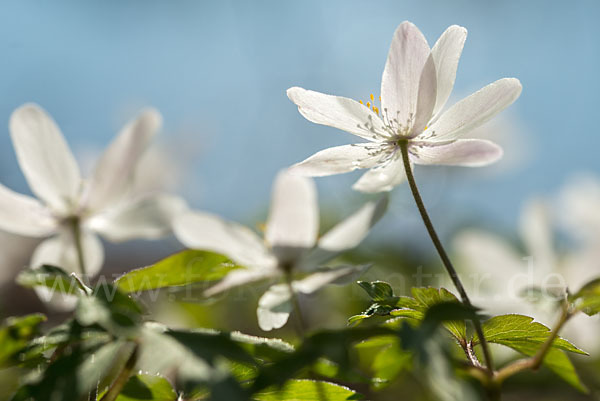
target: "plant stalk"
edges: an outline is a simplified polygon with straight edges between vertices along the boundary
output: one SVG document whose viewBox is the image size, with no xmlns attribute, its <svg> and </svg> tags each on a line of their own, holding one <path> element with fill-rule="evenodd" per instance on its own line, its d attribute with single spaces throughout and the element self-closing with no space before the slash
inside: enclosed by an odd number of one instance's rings
<svg viewBox="0 0 600 401">
<path fill-rule="evenodd" d="M 460 279 L 437 234 L 429 216 L 419 191 L 411 168 L 408 149 L 408 140 L 398 141 L 401 152 L 407 179 L 415 202 L 425 226 L 432 241 L 441 259 L 443 264 L 459 294 L 463 303 L 468 306 L 472 306 L 469 298 Z M 488 372 L 491 376 L 494 370 L 492 357 L 479 320 L 472 320 L 481 345 Z"/>
<path fill-rule="evenodd" d="M 123 368 L 108 390 L 105 394 L 100 401 L 115 401 L 132 374 L 138 359 L 138 352 L 140 346 L 136 345 L 131 355 Z"/>
</svg>

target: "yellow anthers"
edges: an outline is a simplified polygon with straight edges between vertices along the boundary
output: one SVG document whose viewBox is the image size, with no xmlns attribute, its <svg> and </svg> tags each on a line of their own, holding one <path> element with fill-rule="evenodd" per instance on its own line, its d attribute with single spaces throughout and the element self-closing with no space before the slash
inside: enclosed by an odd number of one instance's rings
<svg viewBox="0 0 600 401">
<path fill-rule="evenodd" d="M 370 99 L 373 103 L 374 99 L 374 95 L 372 94 L 370 94 Z"/>
<path fill-rule="evenodd" d="M 366 105 L 369 109 L 371 107 L 371 103 L 369 102 L 367 102 Z"/>
<path fill-rule="evenodd" d="M 359 100 L 359 102 L 362 106 L 364 104 L 362 100 Z"/>
<path fill-rule="evenodd" d="M 372 107 L 372 108 L 374 112 L 378 115 L 379 115 L 379 108 L 375 106 Z"/>
<path fill-rule="evenodd" d="M 381 96 L 379 96 L 379 100 L 381 103 Z"/>
</svg>

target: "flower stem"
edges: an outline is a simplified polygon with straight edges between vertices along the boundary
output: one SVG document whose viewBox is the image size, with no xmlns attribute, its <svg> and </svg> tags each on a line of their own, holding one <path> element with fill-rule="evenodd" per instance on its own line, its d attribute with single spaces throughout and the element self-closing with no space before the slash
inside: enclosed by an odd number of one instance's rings
<svg viewBox="0 0 600 401">
<path fill-rule="evenodd" d="M 292 303 L 297 322 L 296 326 L 298 335 L 303 339 L 305 338 L 306 328 L 306 324 L 302 314 L 300 305 L 296 294 L 293 288 L 292 281 L 292 276 L 291 272 L 286 272 L 285 276 L 285 280 L 287 285 L 290 292 L 290 299 Z"/>
<path fill-rule="evenodd" d="M 83 250 L 81 239 L 81 228 L 79 218 L 73 217 L 71 220 L 71 225 L 73 238 L 76 250 L 79 267 L 80 273 L 83 279 L 85 280 L 86 274 L 86 268 Z"/>
<path fill-rule="evenodd" d="M 136 345 L 131 355 L 127 361 L 125 365 L 115 380 L 100 401 L 112 401 L 116 400 L 120 393 L 123 388 L 132 374 L 134 368 L 138 359 L 139 347 L 140 346 Z"/>
<path fill-rule="evenodd" d="M 452 281 L 460 295 L 462 302 L 468 306 L 472 306 L 469 298 L 460 279 L 445 250 L 437 234 L 426 209 L 417 186 L 411 167 L 408 150 L 408 141 L 400 141 L 399 145 L 401 152 L 407 179 L 415 202 L 428 233 Z M 494 372 L 492 357 L 479 320 L 473 320 L 473 324 L 480 341 L 484 356 L 488 372 L 490 375 Z"/>
</svg>

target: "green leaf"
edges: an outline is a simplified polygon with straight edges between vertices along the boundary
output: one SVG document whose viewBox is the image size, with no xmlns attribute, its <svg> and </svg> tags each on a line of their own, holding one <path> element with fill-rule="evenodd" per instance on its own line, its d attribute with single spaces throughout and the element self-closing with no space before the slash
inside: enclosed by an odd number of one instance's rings
<svg viewBox="0 0 600 401">
<path fill-rule="evenodd" d="M 127 293 L 147 291 L 161 288 L 211 282 L 221 279 L 231 271 L 241 267 L 236 265 L 223 255 L 211 252 L 196 250 L 186 250 L 170 256 L 152 265 L 128 272 L 115 281 L 120 290 Z"/>
<path fill-rule="evenodd" d="M 96 324 L 102 327 L 116 336 L 127 337 L 132 337 L 136 335 L 142 320 L 142 309 L 131 297 L 117 289 L 114 285 L 107 283 L 101 283 L 94 288 L 93 293 L 89 296 L 81 297 L 75 312 L 75 316 L 78 322 L 83 326 L 90 326 Z"/>
<path fill-rule="evenodd" d="M 493 317 L 483 323 L 482 328 L 488 342 L 504 345 L 528 356 L 534 356 L 551 333 L 550 329 L 542 324 L 534 321 L 532 317 L 511 314 Z M 585 387 L 580 381 L 570 360 L 561 350 L 587 355 L 587 354 L 563 338 L 557 337 L 544 359 L 543 364 L 567 382 L 579 390 L 585 392 Z M 479 342 L 475 337 L 474 344 Z"/>
<path fill-rule="evenodd" d="M 412 353 L 402 349 L 398 341 L 395 341 L 378 352 L 371 366 L 374 374 L 373 376 L 375 388 L 380 389 L 388 385 L 402 372 L 411 369 L 412 365 Z"/>
<path fill-rule="evenodd" d="M 394 296 L 392 287 L 388 283 L 381 281 L 368 282 L 362 281 L 358 281 L 357 284 L 366 291 L 373 301 L 378 302 L 382 301 L 383 302 L 387 301 L 394 300 Z"/>
<path fill-rule="evenodd" d="M 592 316 L 600 312 L 600 278 L 587 282 L 571 299 L 577 309 L 582 311 L 588 315 Z"/>
<path fill-rule="evenodd" d="M 258 401 L 303 401 L 326 400 L 330 401 L 353 400 L 363 399 L 363 397 L 351 389 L 329 382 L 309 380 L 290 380 L 282 388 L 270 387 L 253 395 L 252 399 Z"/>
<path fill-rule="evenodd" d="M 123 388 L 116 401 L 173 401 L 177 400 L 177 395 L 169 381 L 162 377 L 149 375 L 139 374 L 141 375 L 132 376 L 127 382 Z"/>
<path fill-rule="evenodd" d="M 56 400 L 67 401 L 78 401 L 95 387 L 99 381 L 105 377 L 123 352 L 124 341 L 118 340 L 107 344 L 95 344 L 83 343 L 78 347 L 74 347 L 70 353 L 65 353 L 53 362 L 34 383 L 30 383 L 22 387 L 13 398 L 13 401 L 28 401 L 32 399 L 38 401 L 52 401 Z"/>
<path fill-rule="evenodd" d="M 485 337 L 488 342 L 502 344 L 510 347 L 514 343 L 529 343 L 538 348 L 544 343 L 551 333 L 550 329 L 541 323 L 535 322 L 533 318 L 527 316 L 514 314 L 507 314 L 493 317 L 483 323 L 482 327 Z M 558 336 L 552 347 L 579 354 L 587 355 L 587 353 L 576 347 L 568 341 Z M 473 343 L 478 343 L 477 339 Z"/>
<path fill-rule="evenodd" d="M 24 350 L 28 345 L 29 340 L 38 334 L 38 326 L 47 319 L 44 315 L 35 313 L 21 317 L 14 317 L 8 318 L 0 328 L 0 367 L 4 366 L 13 359 L 13 363 L 19 362 L 15 357 L 18 353 Z"/>
<path fill-rule="evenodd" d="M 542 364 L 545 366 L 571 385 L 580 391 L 586 393 L 588 390 L 581 382 L 577 374 L 573 365 L 564 352 L 556 348 L 551 348 L 547 353 Z M 531 342 L 523 341 L 514 341 L 510 343 L 509 347 L 521 353 L 531 357 L 535 355 L 539 350 L 539 346 Z"/>
<path fill-rule="evenodd" d="M 31 288 L 40 286 L 49 288 L 54 292 L 62 294 L 79 295 L 85 294 L 82 288 L 82 283 L 78 282 L 74 276 L 69 274 L 62 269 L 61 268 L 49 265 L 45 265 L 34 269 L 27 269 L 23 271 L 17 276 L 16 281 L 19 284 L 25 287 Z"/>
</svg>

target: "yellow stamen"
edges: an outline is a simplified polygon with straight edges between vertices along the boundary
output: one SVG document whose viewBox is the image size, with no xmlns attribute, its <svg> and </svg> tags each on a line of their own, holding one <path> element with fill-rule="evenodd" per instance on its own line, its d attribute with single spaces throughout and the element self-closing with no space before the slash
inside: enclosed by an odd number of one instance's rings
<svg viewBox="0 0 600 401">
<path fill-rule="evenodd" d="M 361 104 L 364 104 L 362 100 L 359 100 L 360 105 Z"/>
<path fill-rule="evenodd" d="M 371 107 L 371 103 L 369 102 L 367 102 L 366 106 L 370 108 Z"/>
<path fill-rule="evenodd" d="M 379 115 L 379 111 L 378 107 L 374 106 L 373 107 L 373 111 L 378 115 Z"/>
<path fill-rule="evenodd" d="M 370 97 L 371 101 L 374 101 L 374 95 L 372 94 L 370 94 Z"/>
</svg>

